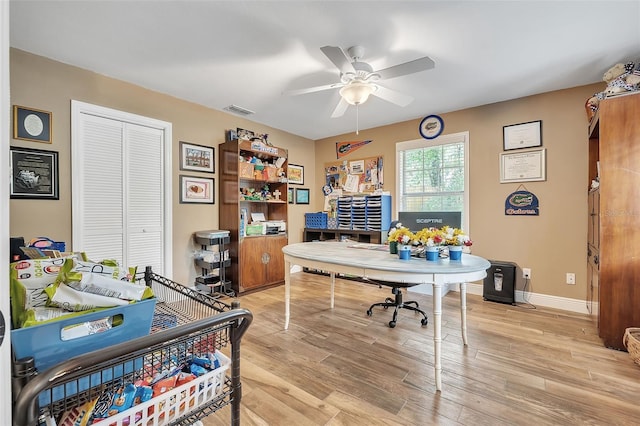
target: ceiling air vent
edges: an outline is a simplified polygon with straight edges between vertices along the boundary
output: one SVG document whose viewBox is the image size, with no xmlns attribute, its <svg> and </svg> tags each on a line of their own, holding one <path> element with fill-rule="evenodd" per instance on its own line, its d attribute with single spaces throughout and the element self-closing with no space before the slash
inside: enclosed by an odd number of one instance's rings
<svg viewBox="0 0 640 426">
<path fill-rule="evenodd" d="M 234 105 L 231 105 L 226 107 L 225 106 L 224 110 L 240 115 L 244 115 L 245 116 L 249 115 L 254 114 L 254 112 L 250 110 Z"/>
</svg>

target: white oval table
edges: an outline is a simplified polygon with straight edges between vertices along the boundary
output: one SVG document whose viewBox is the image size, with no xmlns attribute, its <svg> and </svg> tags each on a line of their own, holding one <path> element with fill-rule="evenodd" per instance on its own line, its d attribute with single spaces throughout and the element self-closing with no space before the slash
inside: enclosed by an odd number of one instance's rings
<svg viewBox="0 0 640 426">
<path fill-rule="evenodd" d="M 441 392 L 441 344 L 442 286 L 449 284 L 458 284 L 460 289 L 460 304 L 463 344 L 467 346 L 466 307 L 466 283 L 481 280 L 486 276 L 486 271 L 491 267 L 490 262 L 483 258 L 465 253 L 460 261 L 451 261 L 445 258 L 434 262 L 427 261 L 423 258 L 412 258 L 408 260 L 400 260 L 397 255 L 390 254 L 386 246 L 348 242 L 307 242 L 288 245 L 283 248 L 285 264 L 285 321 L 284 328 L 288 330 L 290 315 L 290 272 L 293 265 L 328 271 L 331 279 L 331 298 L 330 307 L 334 308 L 335 273 L 355 275 L 372 280 L 390 281 L 411 284 L 431 284 L 433 288 L 434 359 L 436 390 Z"/>
</svg>

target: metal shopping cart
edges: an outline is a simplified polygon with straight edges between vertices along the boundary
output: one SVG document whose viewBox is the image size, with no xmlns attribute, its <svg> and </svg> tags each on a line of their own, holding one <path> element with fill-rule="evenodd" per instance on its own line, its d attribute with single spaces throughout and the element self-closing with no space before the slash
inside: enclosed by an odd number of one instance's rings
<svg viewBox="0 0 640 426">
<path fill-rule="evenodd" d="M 71 358 L 35 375 L 14 394 L 13 426 L 34 426 L 48 418 L 58 418 L 62 413 L 77 408 L 106 394 L 115 392 L 126 383 L 133 383 L 143 378 L 149 366 L 181 364 L 198 352 L 210 352 L 217 348 L 221 358 L 220 366 L 190 382 L 94 424 L 122 426 L 173 425 L 190 425 L 225 406 L 231 405 L 231 425 L 239 425 L 241 393 L 240 364 L 240 341 L 254 318 L 249 310 L 240 308 L 236 301 L 229 304 L 156 274 L 148 267 L 144 273 L 145 284 L 152 288 L 156 299 L 153 322 L 150 335 L 131 340 Z"/>
</svg>

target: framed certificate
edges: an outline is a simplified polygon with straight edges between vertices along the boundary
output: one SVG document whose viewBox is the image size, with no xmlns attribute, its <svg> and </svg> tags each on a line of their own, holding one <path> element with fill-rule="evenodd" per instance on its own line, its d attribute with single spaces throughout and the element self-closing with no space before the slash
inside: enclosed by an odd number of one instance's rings
<svg viewBox="0 0 640 426">
<path fill-rule="evenodd" d="M 541 129 L 542 120 L 541 120 L 505 126 L 503 126 L 503 147 L 505 151 L 510 150 L 535 147 L 542 146 Z"/>
<path fill-rule="evenodd" d="M 545 149 L 513 153 L 500 153 L 500 183 L 520 182 L 531 181 L 546 181 L 546 166 Z"/>
</svg>

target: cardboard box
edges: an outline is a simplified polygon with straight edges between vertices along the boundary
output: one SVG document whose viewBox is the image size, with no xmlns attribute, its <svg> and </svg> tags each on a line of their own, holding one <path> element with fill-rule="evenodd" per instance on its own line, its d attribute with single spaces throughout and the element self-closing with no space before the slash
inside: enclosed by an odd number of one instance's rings
<svg viewBox="0 0 640 426">
<path fill-rule="evenodd" d="M 252 163 L 242 162 L 240 163 L 239 164 L 239 176 L 240 178 L 253 179 L 254 177 L 254 166 Z"/>
</svg>

